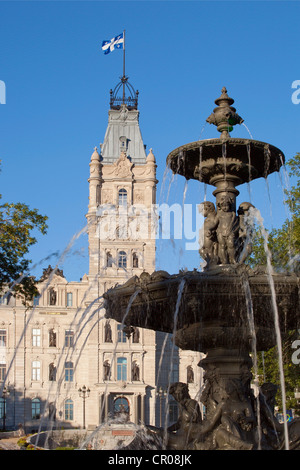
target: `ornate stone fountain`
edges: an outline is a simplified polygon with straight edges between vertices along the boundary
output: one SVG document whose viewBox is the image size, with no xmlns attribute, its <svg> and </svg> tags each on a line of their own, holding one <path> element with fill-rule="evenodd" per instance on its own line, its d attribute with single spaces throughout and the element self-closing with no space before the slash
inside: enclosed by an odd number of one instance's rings
<svg viewBox="0 0 300 470">
<path fill-rule="evenodd" d="M 174 334 L 176 345 L 185 350 L 199 351 L 207 355 L 199 364 L 205 371 L 205 383 L 201 398 L 206 408 L 205 420 L 201 418 L 195 401 L 189 398 L 186 386 L 179 383 L 172 387 L 173 396 L 181 405 L 182 412 L 176 432 L 168 432 L 167 449 L 279 449 L 284 447 L 284 433 L 287 440 L 287 430 L 276 420 L 272 411 L 270 387 L 264 386 L 258 397 L 254 397 L 251 385 L 251 354 L 254 343 L 257 351 L 267 350 L 276 344 L 276 317 L 281 331 L 300 328 L 299 279 L 295 274 L 270 274 L 263 268 L 251 269 L 243 262 L 251 252 L 251 227 L 249 215 L 254 209 L 250 202 L 242 202 L 236 210 L 237 186 L 280 170 L 286 158 L 279 149 L 269 144 L 251 139 L 230 138 L 230 133 L 235 125 L 244 122 L 232 106 L 234 100 L 227 95 L 227 90 L 223 87 L 221 96 L 215 102 L 217 106 L 206 121 L 217 126 L 221 138 L 192 142 L 174 150 L 167 156 L 167 164 L 174 173 L 212 185 L 216 188 L 213 193 L 217 202 L 203 202 L 200 206 L 205 218 L 202 244 L 199 251 L 206 264 L 203 271 L 184 272 L 174 275 L 161 271 L 132 278 L 123 285 L 109 290 L 105 295 L 107 316 L 121 322 L 127 327 L 137 326 Z M 289 446 L 300 448 L 300 423 L 295 419 L 289 430 Z"/>
</svg>

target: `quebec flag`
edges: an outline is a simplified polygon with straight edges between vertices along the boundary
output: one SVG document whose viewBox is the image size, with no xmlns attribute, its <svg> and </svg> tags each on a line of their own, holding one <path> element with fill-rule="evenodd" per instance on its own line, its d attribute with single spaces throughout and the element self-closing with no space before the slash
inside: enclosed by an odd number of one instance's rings
<svg viewBox="0 0 300 470">
<path fill-rule="evenodd" d="M 102 42 L 102 49 L 104 52 L 104 54 L 108 54 L 109 53 L 115 49 L 123 49 L 124 41 L 124 34 L 122 33 L 108 41 L 107 40 Z"/>
</svg>

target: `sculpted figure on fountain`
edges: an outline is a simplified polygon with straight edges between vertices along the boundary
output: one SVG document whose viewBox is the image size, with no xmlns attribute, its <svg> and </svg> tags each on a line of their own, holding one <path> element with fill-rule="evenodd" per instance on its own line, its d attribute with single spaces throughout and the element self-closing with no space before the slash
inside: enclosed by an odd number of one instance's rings
<svg viewBox="0 0 300 470">
<path fill-rule="evenodd" d="M 217 210 L 212 202 L 206 201 L 200 204 L 199 210 L 203 215 L 205 219 L 203 229 L 202 245 L 199 250 L 200 255 L 207 263 L 207 267 L 211 266 L 232 264 L 243 263 L 250 254 L 252 250 L 251 237 L 252 239 L 252 230 L 249 224 L 248 219 L 249 210 L 254 207 L 250 202 L 244 202 L 240 205 L 236 215 L 234 208 L 235 204 L 235 200 L 233 196 L 228 193 L 222 194 L 217 202 Z"/>
</svg>

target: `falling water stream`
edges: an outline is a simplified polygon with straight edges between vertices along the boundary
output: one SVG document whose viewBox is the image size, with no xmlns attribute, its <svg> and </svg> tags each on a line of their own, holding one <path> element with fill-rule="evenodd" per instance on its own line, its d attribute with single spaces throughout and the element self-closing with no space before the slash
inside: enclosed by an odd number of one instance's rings
<svg viewBox="0 0 300 470">
<path fill-rule="evenodd" d="M 128 315 L 130 311 L 132 305 L 136 297 L 141 293 L 141 289 L 137 289 L 131 296 L 128 303 L 121 325 L 121 332 L 125 326 L 125 322 Z M 95 438 L 95 437 L 99 432 L 99 431 L 103 426 L 105 423 L 101 423 L 85 441 L 80 445 L 80 449 L 84 449 L 91 440 Z M 113 351 L 110 367 L 109 378 L 110 378 L 114 361 L 116 357 L 117 351 L 118 344 L 117 340 Z M 103 401 L 100 413 L 101 417 L 103 414 L 105 405 L 105 401 L 103 399 Z M 107 383 L 105 388 L 104 395 L 106 395 L 108 387 L 108 383 Z"/>
<path fill-rule="evenodd" d="M 280 376 L 281 390 L 283 411 L 284 423 L 285 447 L 287 451 L 289 449 L 288 428 L 287 424 L 286 403 L 285 381 L 283 368 L 282 345 L 279 318 L 274 281 L 273 276 L 273 270 L 271 262 L 271 254 L 268 245 L 268 236 L 267 232 L 264 227 L 264 222 L 259 210 L 251 207 L 250 213 L 250 217 L 255 218 L 259 225 L 264 242 L 264 248 L 267 258 L 267 272 L 271 294 L 272 306 L 274 315 L 274 319 L 276 339 L 277 344 L 278 356 L 278 360 Z"/>
<path fill-rule="evenodd" d="M 166 407 L 165 419 L 164 434 L 164 439 L 163 439 L 165 446 L 167 442 L 167 437 L 168 415 L 169 404 L 168 400 L 171 382 L 173 366 L 173 360 L 175 348 L 175 338 L 177 327 L 177 321 L 180 307 L 183 293 L 186 281 L 183 277 L 180 282 L 178 287 L 176 304 L 174 314 L 173 321 L 172 344 L 171 354 L 170 361 L 170 368 L 168 380 L 167 396 Z"/>
<path fill-rule="evenodd" d="M 253 359 L 254 375 L 254 381 L 253 381 L 256 391 L 259 390 L 258 370 L 257 351 L 257 346 L 255 326 L 252 299 L 250 287 L 248 278 L 245 274 L 244 276 L 242 276 L 243 285 L 245 293 L 246 307 L 248 324 L 250 332 L 251 342 L 251 347 Z M 257 402 L 258 438 L 258 450 L 261 450 L 261 444 L 262 432 L 261 427 L 260 404 L 260 397 L 258 392 L 257 397 Z"/>
<path fill-rule="evenodd" d="M 41 293 L 45 292 L 49 286 L 58 267 L 63 261 L 65 257 L 77 239 L 84 233 L 86 233 L 88 226 L 86 226 L 76 233 L 71 239 L 69 243 L 61 255 L 55 267 L 51 273 Z M 4 386 L 6 379 L 8 376 L 11 368 L 15 360 L 18 351 L 23 339 L 24 338 L 29 324 L 36 310 L 36 306 L 33 306 L 29 315 L 25 317 L 26 319 L 24 327 L 22 333 L 16 346 L 14 350 L 13 356 L 7 369 L 5 379 L 2 385 Z M 8 291 L 11 292 L 12 288 Z M 7 295 L 7 291 L 6 293 L 5 295 Z"/>
</svg>

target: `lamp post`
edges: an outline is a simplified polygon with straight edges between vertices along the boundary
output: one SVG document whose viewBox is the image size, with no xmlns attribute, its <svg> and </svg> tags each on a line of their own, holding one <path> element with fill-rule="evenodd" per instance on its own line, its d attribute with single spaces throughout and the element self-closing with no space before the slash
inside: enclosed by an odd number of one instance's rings
<svg viewBox="0 0 300 470">
<path fill-rule="evenodd" d="M 88 398 L 90 393 L 90 389 L 83 385 L 82 388 L 78 388 L 79 396 L 83 398 L 83 429 L 85 429 L 85 404 L 86 398 Z"/>
<path fill-rule="evenodd" d="M 5 386 L 4 386 L 2 391 L 3 409 L 3 416 L 2 414 L 3 422 L 3 430 L 7 429 L 6 428 L 6 400 L 10 393 L 9 389 Z"/>
</svg>

